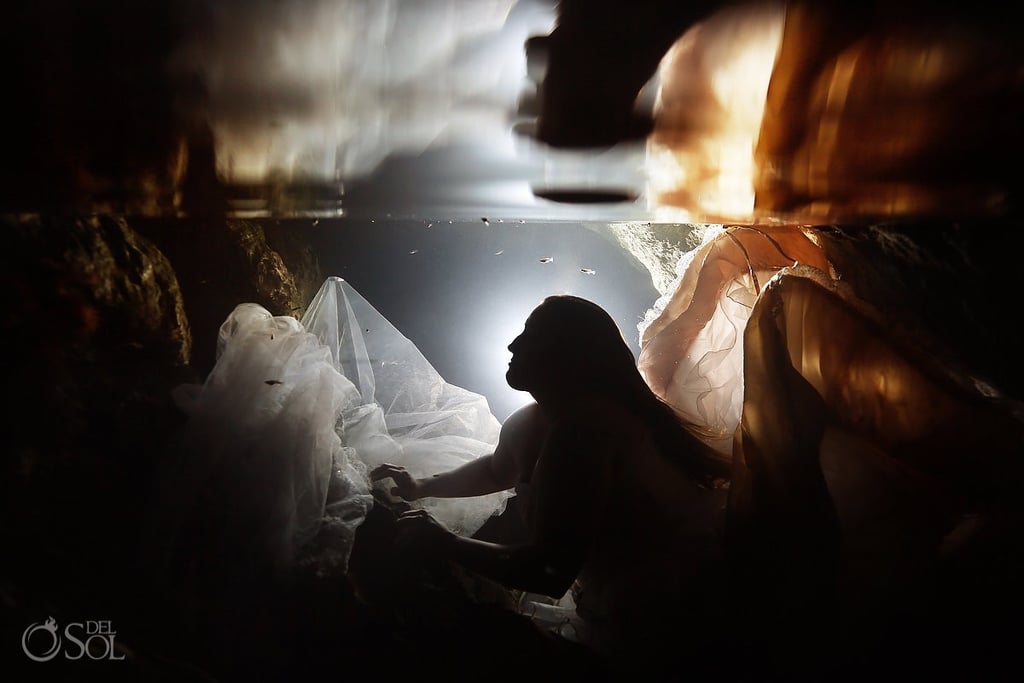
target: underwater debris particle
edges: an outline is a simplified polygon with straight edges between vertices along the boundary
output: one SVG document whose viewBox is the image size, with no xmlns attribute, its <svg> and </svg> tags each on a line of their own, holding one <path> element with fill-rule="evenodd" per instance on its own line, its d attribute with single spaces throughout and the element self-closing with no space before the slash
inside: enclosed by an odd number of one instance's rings
<svg viewBox="0 0 1024 683">
<path fill-rule="evenodd" d="M 409 253 L 411 255 L 418 253 L 419 250 L 417 249 L 412 249 L 414 250 L 410 250 Z"/>
<path fill-rule="evenodd" d="M 279 380 L 265 380 L 265 384 L 266 384 L 270 386 L 282 384 L 283 382 Z"/>
<path fill-rule="evenodd" d="M 481 220 L 484 224 L 485 225 L 490 225 L 489 219 L 486 217 L 482 217 Z"/>
<path fill-rule="evenodd" d="M 312 223 L 313 226 L 317 226 L 319 223 L 319 219 L 317 218 L 313 220 Z"/>
<path fill-rule="evenodd" d="M 495 254 L 493 255 L 497 256 L 501 255 L 505 252 L 504 251 L 503 249 L 493 253 Z"/>
<path fill-rule="evenodd" d="M 545 264 L 553 262 L 553 257 L 544 257 L 539 259 L 539 263 Z"/>
<path fill-rule="evenodd" d="M 581 268 L 580 271 L 581 273 L 589 275 L 593 275 L 596 274 L 596 271 L 592 269 L 588 268 Z"/>
<path fill-rule="evenodd" d="M 434 224 L 432 223 L 434 222 L 428 222 L 426 226 L 427 229 L 432 228 Z"/>
</svg>

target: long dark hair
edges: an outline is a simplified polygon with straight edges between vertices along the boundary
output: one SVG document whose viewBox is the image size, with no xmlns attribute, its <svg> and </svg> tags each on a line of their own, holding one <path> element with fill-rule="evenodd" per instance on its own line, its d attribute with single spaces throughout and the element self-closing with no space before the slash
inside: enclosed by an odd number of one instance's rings
<svg viewBox="0 0 1024 683">
<path fill-rule="evenodd" d="M 712 449 L 690 431 L 691 425 L 681 419 L 672 408 L 653 392 L 638 370 L 635 357 L 618 326 L 608 312 L 594 302 L 572 295 L 554 295 L 546 298 L 530 317 L 545 323 L 546 334 L 551 335 L 551 343 L 560 349 L 560 374 L 581 391 L 602 394 L 623 404 L 628 410 L 644 419 L 651 427 L 661 451 L 697 479 L 727 476 L 729 468 L 714 453 Z"/>
</svg>

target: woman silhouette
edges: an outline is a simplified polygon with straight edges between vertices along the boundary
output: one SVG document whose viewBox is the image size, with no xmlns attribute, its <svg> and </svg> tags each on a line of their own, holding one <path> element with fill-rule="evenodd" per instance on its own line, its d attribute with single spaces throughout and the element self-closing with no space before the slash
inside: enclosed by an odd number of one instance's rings
<svg viewBox="0 0 1024 683">
<path fill-rule="evenodd" d="M 722 580 L 719 524 L 726 494 L 714 481 L 726 472 L 712 450 L 688 432 L 668 406 L 655 396 L 638 371 L 635 358 L 611 317 L 598 305 L 575 296 L 550 296 L 528 316 L 524 330 L 508 347 L 513 355 L 505 378 L 511 387 L 531 393 L 536 402 L 519 410 L 504 423 L 495 452 L 436 477 L 416 479 L 401 467 L 386 464 L 373 471 L 374 479 L 393 478 L 392 493 L 405 498 L 474 496 L 515 487 L 528 532 L 525 542 L 513 544 L 488 542 L 451 533 L 421 509 L 405 512 L 397 519 L 401 529 L 463 566 L 512 588 L 559 598 L 568 593 L 574 603 L 573 636 L 616 661 L 656 663 L 669 651 L 678 660 L 683 642 L 697 648 L 712 641 L 717 633 L 711 601 L 719 599 L 718 582 Z"/>
</svg>

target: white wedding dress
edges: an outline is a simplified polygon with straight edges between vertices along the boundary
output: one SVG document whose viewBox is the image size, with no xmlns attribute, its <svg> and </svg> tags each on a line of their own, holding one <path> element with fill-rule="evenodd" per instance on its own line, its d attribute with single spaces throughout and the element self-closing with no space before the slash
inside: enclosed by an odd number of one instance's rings
<svg viewBox="0 0 1024 683">
<path fill-rule="evenodd" d="M 445 471 L 493 451 L 501 427 L 483 396 L 447 383 L 418 350 L 345 281 L 333 276 L 324 283 L 301 320 L 286 316 L 273 316 L 258 304 L 240 303 L 220 327 L 216 364 L 202 385 L 184 385 L 175 392 L 176 402 L 189 416 L 163 480 L 160 509 L 161 537 L 169 544 L 214 548 L 216 572 L 229 572 L 236 561 L 244 573 L 254 567 L 286 570 L 326 522 L 343 547 L 331 549 L 346 564 L 356 532 L 374 503 L 368 473 L 383 462 L 405 466 L 415 477 Z M 468 499 L 426 499 L 416 502 L 457 534 L 472 535 L 491 515 L 500 513 L 510 493 L 499 493 Z"/>
<path fill-rule="evenodd" d="M 1019 489 L 1024 478 L 1024 405 L 979 379 L 948 355 L 939 355 L 940 344 L 899 315 L 882 316 L 878 310 L 898 310 L 901 282 L 867 277 L 856 253 L 816 231 L 797 226 L 732 227 L 708 230 L 702 243 L 681 262 L 676 288 L 657 303 L 642 334 L 638 366 L 651 388 L 732 466 L 729 517 L 734 526 L 761 522 L 751 483 L 753 473 L 791 485 L 779 493 L 793 509 L 802 504 L 807 514 L 823 514 L 809 488 L 794 484 L 789 473 L 808 463 L 819 465 L 840 527 L 842 575 L 848 612 L 885 611 L 907 596 L 927 570 L 937 574 L 940 562 L 958 560 L 1005 519 L 1020 519 Z M 998 541 L 1009 546 L 1017 542 L 1012 532 Z"/>
</svg>

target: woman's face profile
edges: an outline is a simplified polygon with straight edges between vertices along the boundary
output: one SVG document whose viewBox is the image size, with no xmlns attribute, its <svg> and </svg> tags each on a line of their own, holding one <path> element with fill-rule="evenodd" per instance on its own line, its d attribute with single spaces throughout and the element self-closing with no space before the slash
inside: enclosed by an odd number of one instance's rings
<svg viewBox="0 0 1024 683">
<path fill-rule="evenodd" d="M 536 394 L 537 390 L 556 383 L 573 383 L 618 365 L 619 353 L 629 353 L 615 324 L 602 309 L 587 301 L 566 296 L 551 297 L 534 309 L 526 321 L 523 332 L 506 347 L 513 354 L 505 378 L 510 387 Z M 628 365 L 632 370 L 635 362 L 630 353 Z"/>
<path fill-rule="evenodd" d="M 550 316 L 538 315 L 542 308 L 543 303 L 528 317 L 523 330 L 507 347 L 512 354 L 505 380 L 514 389 L 525 391 L 532 391 L 544 377 L 550 374 L 549 370 L 553 351 Z"/>
</svg>

